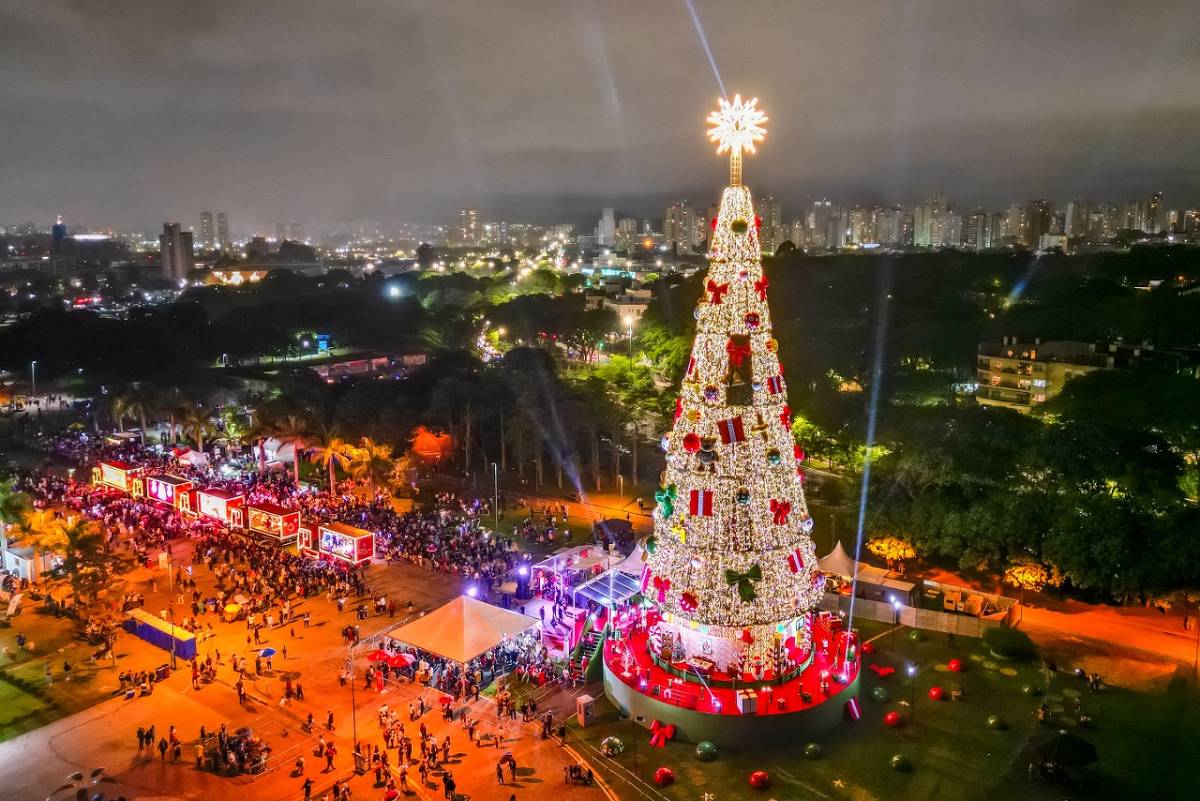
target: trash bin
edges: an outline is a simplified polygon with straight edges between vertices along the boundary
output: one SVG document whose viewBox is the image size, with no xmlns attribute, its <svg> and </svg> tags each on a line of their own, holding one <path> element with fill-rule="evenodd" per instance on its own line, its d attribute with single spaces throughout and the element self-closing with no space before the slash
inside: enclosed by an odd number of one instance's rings
<svg viewBox="0 0 1200 801">
<path fill-rule="evenodd" d="M 155 677 L 156 681 L 162 681 L 169 677 L 170 673 L 170 669 L 169 664 L 164 663 L 156 668 L 155 673 Z"/>
</svg>

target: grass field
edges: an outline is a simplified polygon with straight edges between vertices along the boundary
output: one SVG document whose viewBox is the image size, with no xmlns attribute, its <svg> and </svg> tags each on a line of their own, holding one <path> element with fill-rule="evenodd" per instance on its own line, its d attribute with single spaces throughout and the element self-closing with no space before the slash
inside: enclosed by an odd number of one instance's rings
<svg viewBox="0 0 1200 801">
<path fill-rule="evenodd" d="M 877 652 L 864 661 L 897 667 L 897 674 L 882 680 L 864 670 L 861 722 L 849 722 L 817 740 L 824 754 L 818 760 L 804 757 L 805 742 L 792 742 L 751 750 L 723 749 L 717 761 L 704 763 L 695 758 L 693 744 L 672 743 L 662 750 L 649 748 L 647 733 L 618 718 L 615 708 L 603 701 L 600 723 L 574 733 L 586 754 L 608 774 L 620 796 L 694 800 L 711 793 L 715 801 L 756 797 L 767 799 L 904 799 L 908 801 L 960 801 L 972 799 L 1194 799 L 1200 795 L 1200 711 L 1196 686 L 1179 675 L 1152 689 L 1136 690 L 1105 686 L 1100 693 L 1089 692 L 1086 682 L 1061 669 L 1049 681 L 1039 662 L 1011 663 L 995 659 L 978 640 L 959 638 L 953 645 L 940 633 L 915 642 L 904 628 L 876 640 Z M 1083 787 L 1055 785 L 1028 778 L 1027 742 L 1039 729 L 1034 712 L 1044 700 L 1051 716 L 1043 730 L 1071 729 L 1096 745 L 1100 760 L 1082 773 Z M 593 749 L 609 734 L 625 740 L 625 752 L 612 761 L 599 758 Z M 770 772 L 772 788 L 759 794 L 748 786 L 747 776 L 758 768 Z M 671 787 L 655 788 L 650 780 L 660 765 L 674 769 L 677 781 Z M 1077 696 L 1095 726 L 1080 731 L 1073 707 Z M 910 723 L 899 729 L 886 727 L 881 720 L 889 710 L 897 710 Z M 633 736 L 638 738 L 636 775 L 649 784 L 633 791 Z M 891 757 L 903 753 L 912 767 L 907 772 L 892 769 Z M 934 684 L 946 690 L 946 700 L 932 701 L 927 693 Z M 967 666 L 961 673 L 950 672 L 945 664 L 955 656 Z M 1002 731 L 989 728 L 987 721 L 994 714 L 1006 723 Z M 889 698 L 881 703 L 872 698 L 874 688 L 883 686 Z M 911 663 L 918 665 L 914 688 L 904 668 Z M 963 700 L 949 701 L 949 690 L 960 687 Z M 868 638 L 880 632 L 872 625 L 863 634 Z M 915 692 L 915 719 L 909 703 Z M 1026 685 L 1039 695 L 1026 694 Z"/>
</svg>

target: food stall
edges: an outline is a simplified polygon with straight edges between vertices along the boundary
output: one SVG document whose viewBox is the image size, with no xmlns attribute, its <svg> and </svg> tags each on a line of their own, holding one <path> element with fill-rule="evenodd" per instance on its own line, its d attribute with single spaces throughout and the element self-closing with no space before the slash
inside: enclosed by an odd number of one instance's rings
<svg viewBox="0 0 1200 801">
<path fill-rule="evenodd" d="M 243 524 L 243 511 L 244 496 L 240 493 L 211 487 L 199 490 L 195 493 L 196 499 L 195 514 L 232 526 L 241 528 Z"/>
<path fill-rule="evenodd" d="M 120 461 L 110 460 L 100 462 L 92 469 L 92 481 L 93 485 L 109 488 L 137 497 L 141 496 L 145 490 L 142 475 L 142 468 L 130 465 Z"/>
<path fill-rule="evenodd" d="M 146 497 L 153 502 L 172 508 L 179 508 L 183 497 L 195 487 L 192 480 L 168 474 L 161 474 L 146 477 L 145 481 Z"/>
<path fill-rule="evenodd" d="M 335 522 L 319 525 L 318 558 L 336 560 L 352 567 L 368 563 L 374 557 L 375 538 L 372 532 L 342 523 Z"/>
<path fill-rule="evenodd" d="M 300 512 L 282 507 L 276 504 L 263 502 L 247 505 L 246 510 L 246 525 L 248 530 L 276 541 L 282 545 L 289 544 L 297 539 L 300 526 Z"/>
</svg>

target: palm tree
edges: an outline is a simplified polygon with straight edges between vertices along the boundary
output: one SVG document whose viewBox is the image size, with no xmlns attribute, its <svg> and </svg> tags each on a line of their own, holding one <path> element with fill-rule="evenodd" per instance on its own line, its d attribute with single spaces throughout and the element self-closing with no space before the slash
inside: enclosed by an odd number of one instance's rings
<svg viewBox="0 0 1200 801">
<path fill-rule="evenodd" d="M 213 433 L 214 429 L 212 424 L 210 411 L 202 407 L 189 405 L 181 415 L 179 421 L 181 427 L 185 433 L 190 434 L 198 451 L 203 452 L 205 444 L 205 437 Z"/>
<path fill-rule="evenodd" d="M 36 583 L 40 576 L 38 569 L 41 559 L 41 554 L 45 551 L 61 551 L 65 543 L 62 522 L 52 511 L 45 509 L 31 509 L 22 514 L 15 524 L 9 527 L 8 536 L 13 542 L 31 547 L 33 552 L 31 580 Z"/>
<path fill-rule="evenodd" d="M 156 395 L 146 383 L 139 383 L 132 386 L 119 397 L 123 408 L 124 415 L 137 418 L 140 422 L 142 443 L 146 443 L 147 416 L 153 412 L 156 402 Z"/>
<path fill-rule="evenodd" d="M 378 443 L 367 437 L 362 437 L 358 446 L 353 446 L 348 472 L 356 479 L 366 481 L 374 493 L 377 489 L 388 487 L 393 468 L 392 456 L 393 448 L 389 445 Z"/>
<path fill-rule="evenodd" d="M 336 494 L 336 470 L 339 468 L 346 472 L 352 462 L 355 446 L 347 441 L 337 437 L 315 437 L 309 455 L 311 461 L 324 467 L 328 473 L 330 495 Z"/>
<path fill-rule="evenodd" d="M 56 549 L 64 555 L 64 569 L 70 580 L 75 603 L 94 600 L 98 591 L 106 586 L 111 571 L 108 559 L 108 551 L 104 532 L 97 522 L 78 516 L 64 522 L 60 521 L 54 544 L 59 545 Z"/>
<path fill-rule="evenodd" d="M 252 428 L 252 435 L 260 437 L 272 437 L 284 442 L 290 442 L 293 447 L 294 480 L 299 486 L 300 476 L 300 462 L 304 448 L 313 438 L 312 426 L 308 418 L 295 414 L 288 414 L 280 417 L 268 416 L 260 417 Z"/>
<path fill-rule="evenodd" d="M 7 532 L 9 526 L 20 521 L 30 508 L 29 498 L 24 493 L 18 492 L 10 482 L 0 482 L 0 553 L 7 548 Z"/>
</svg>

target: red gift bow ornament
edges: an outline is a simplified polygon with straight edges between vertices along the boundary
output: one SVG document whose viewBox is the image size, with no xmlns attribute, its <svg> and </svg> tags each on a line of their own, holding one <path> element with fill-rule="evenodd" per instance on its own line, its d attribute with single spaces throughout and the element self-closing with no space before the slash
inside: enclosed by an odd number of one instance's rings
<svg viewBox="0 0 1200 801">
<path fill-rule="evenodd" d="M 791 503 L 787 501 L 782 501 L 775 499 L 770 499 L 770 510 L 773 515 L 773 521 L 775 525 L 786 525 L 788 516 L 792 509 Z"/>
<path fill-rule="evenodd" d="M 650 729 L 652 735 L 650 739 L 650 744 L 654 747 L 663 748 L 668 740 L 674 739 L 675 733 L 675 726 L 672 724 L 664 724 L 657 720 L 653 720 Z"/>
<path fill-rule="evenodd" d="M 723 300 L 723 296 L 729 291 L 729 283 L 719 284 L 710 278 L 707 283 L 706 288 L 711 296 L 711 303 L 714 305 L 720 305 Z"/>
<path fill-rule="evenodd" d="M 749 628 L 744 628 L 740 636 L 741 641 L 747 645 L 754 643 L 754 638 L 750 632 Z"/>
<path fill-rule="evenodd" d="M 698 600 L 695 594 L 689 591 L 686 591 L 682 593 L 680 601 L 680 606 L 682 610 L 689 613 L 695 611 L 698 606 Z"/>
<path fill-rule="evenodd" d="M 727 342 L 726 349 L 731 366 L 736 368 L 741 367 L 746 357 L 750 356 L 751 350 L 749 343 L 741 344 L 737 344 L 732 339 Z"/>
<path fill-rule="evenodd" d="M 782 408 L 780 415 L 780 419 L 784 426 L 790 429 L 791 425 L 791 421 L 790 406 L 785 404 Z"/>
<path fill-rule="evenodd" d="M 659 603 L 665 602 L 665 595 L 671 586 L 671 582 L 669 579 L 659 576 L 654 576 L 652 582 L 653 587 L 657 590 L 657 599 Z"/>
<path fill-rule="evenodd" d="M 674 421 L 678 421 L 683 413 L 683 405 L 681 397 L 677 397 L 676 405 L 674 415 Z"/>
<path fill-rule="evenodd" d="M 769 281 L 765 275 L 755 281 L 754 286 L 760 300 L 766 302 L 766 291 L 769 286 Z"/>
</svg>

